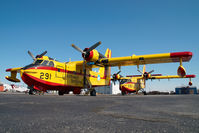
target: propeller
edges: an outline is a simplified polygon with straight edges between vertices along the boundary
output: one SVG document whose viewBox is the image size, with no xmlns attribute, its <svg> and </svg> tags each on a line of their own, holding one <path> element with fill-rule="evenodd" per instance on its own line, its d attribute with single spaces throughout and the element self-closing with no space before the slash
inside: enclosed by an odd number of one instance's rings
<svg viewBox="0 0 199 133">
<path fill-rule="evenodd" d="M 115 83 L 117 80 L 120 81 L 120 77 L 122 77 L 122 76 L 118 74 L 122 71 L 118 71 L 118 72 L 112 75 L 112 79 L 111 79 L 113 82 L 115 86 Z"/>
<path fill-rule="evenodd" d="M 148 72 L 144 71 L 142 72 L 139 70 L 136 71 L 140 72 L 145 80 L 148 80 L 150 74 L 154 72 L 154 70 L 152 70 Z"/>
<path fill-rule="evenodd" d="M 82 53 L 83 58 L 88 57 L 90 55 L 90 51 L 91 51 L 97 47 L 101 44 L 101 41 L 98 42 L 90 47 L 91 48 L 86 48 L 83 50 L 75 45 L 76 44 L 72 44 L 71 46 L 78 51 Z"/>
<path fill-rule="evenodd" d="M 46 54 L 48 52 L 46 51 L 45 51 L 39 55 L 38 54 L 35 58 L 34 56 L 29 50 L 28 53 L 32 58 L 35 62 L 36 58 L 40 58 Z"/>
<path fill-rule="evenodd" d="M 86 76 L 86 62 L 85 58 L 88 57 L 89 57 L 90 53 L 90 51 L 91 51 L 97 47 L 101 44 L 101 41 L 100 41 L 96 43 L 95 44 L 88 48 L 86 48 L 83 50 L 74 44 L 71 45 L 73 48 L 82 53 L 83 61 L 83 74 L 84 72 L 83 76 L 84 74 L 83 81 L 83 87 L 86 88 L 86 79 L 87 81 Z M 104 57 L 101 53 L 100 56 Z"/>
</svg>

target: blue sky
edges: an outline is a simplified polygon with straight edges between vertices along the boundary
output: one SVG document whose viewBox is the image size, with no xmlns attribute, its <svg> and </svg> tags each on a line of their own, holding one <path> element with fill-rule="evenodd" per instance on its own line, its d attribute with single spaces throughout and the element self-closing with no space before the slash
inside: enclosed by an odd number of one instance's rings
<svg viewBox="0 0 199 133">
<path fill-rule="evenodd" d="M 111 48 L 113 57 L 124 56 L 148 54 L 163 53 L 183 51 L 191 51 L 194 55 L 192 59 L 189 63 L 184 63 L 184 66 L 189 74 L 196 74 L 198 77 L 199 53 L 199 1 L 197 0 L 138 0 L 53 0 L 0 0 L 0 44 L 1 48 L 0 81 L 9 83 L 4 77 L 10 74 L 5 72 L 6 68 L 25 66 L 33 61 L 27 53 L 28 49 L 35 55 L 47 50 L 49 56 L 55 58 L 60 61 L 68 61 L 70 57 L 72 61 L 81 60 L 81 54 L 74 50 L 70 45 L 73 43 L 83 49 L 92 45 L 98 41 L 102 41 L 102 44 L 96 49 L 103 54 L 107 48 Z M 172 79 L 174 80 L 148 81 L 148 85 L 149 90 L 173 90 L 176 86 L 187 85 L 189 79 Z M 163 64 L 147 65 L 147 71 L 154 69 L 154 73 L 169 74 L 176 74 L 179 63 L 170 63 L 168 64 Z M 122 75 L 137 74 L 136 66 L 129 66 L 127 67 L 122 67 Z M 193 85 L 199 87 L 199 80 L 193 78 Z M 117 72 L 119 68 L 113 68 L 112 73 Z"/>
</svg>

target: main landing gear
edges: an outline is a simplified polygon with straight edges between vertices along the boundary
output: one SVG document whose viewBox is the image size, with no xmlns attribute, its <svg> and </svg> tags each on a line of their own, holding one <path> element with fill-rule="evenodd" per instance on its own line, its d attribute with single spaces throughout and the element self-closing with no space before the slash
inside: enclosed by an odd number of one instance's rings
<svg viewBox="0 0 199 133">
<path fill-rule="evenodd" d="M 90 92 L 90 96 L 96 96 L 96 90 L 94 89 L 93 88 Z"/>
<path fill-rule="evenodd" d="M 30 90 L 29 91 L 29 95 L 36 95 L 37 92 L 36 91 L 33 87 L 28 86 L 28 87 Z"/>
<path fill-rule="evenodd" d="M 63 96 L 65 94 L 69 94 L 69 91 L 63 91 L 59 90 L 58 93 L 58 95 Z"/>
</svg>

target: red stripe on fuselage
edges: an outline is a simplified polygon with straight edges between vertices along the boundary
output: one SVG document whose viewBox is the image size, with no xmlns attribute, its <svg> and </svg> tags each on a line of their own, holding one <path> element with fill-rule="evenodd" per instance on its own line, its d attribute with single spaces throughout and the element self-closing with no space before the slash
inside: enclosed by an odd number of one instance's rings
<svg viewBox="0 0 199 133">
<path fill-rule="evenodd" d="M 32 76 L 24 72 L 21 78 L 22 78 L 23 81 L 29 86 L 35 86 L 39 88 L 43 88 L 43 91 L 50 90 L 66 90 L 71 91 L 75 88 L 77 88 L 82 89 L 83 87 L 76 86 L 72 86 L 63 84 L 55 83 L 47 81 L 42 80 L 38 78 Z M 106 86 L 104 85 L 95 85 L 92 87 L 102 86 Z"/>
<path fill-rule="evenodd" d="M 40 67 L 35 67 L 26 69 L 26 70 L 33 69 L 39 69 L 43 70 L 41 69 L 46 70 L 58 71 L 58 69 L 59 69 L 59 72 L 69 73 L 70 74 L 79 75 L 83 76 L 83 74 L 81 73 L 77 73 L 79 72 L 65 70 L 63 69 L 53 67 L 39 66 Z M 97 76 L 93 75 L 89 75 L 91 74 L 88 75 L 88 73 L 86 76 L 89 77 L 97 78 Z M 101 77 L 101 79 L 105 79 L 105 75 L 104 77 Z"/>
</svg>

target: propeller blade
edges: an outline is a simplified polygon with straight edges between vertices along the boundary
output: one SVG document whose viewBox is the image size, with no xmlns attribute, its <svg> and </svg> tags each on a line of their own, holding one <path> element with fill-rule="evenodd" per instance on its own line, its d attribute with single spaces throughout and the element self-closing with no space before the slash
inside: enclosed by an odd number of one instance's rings
<svg viewBox="0 0 199 133">
<path fill-rule="evenodd" d="M 141 73 L 142 74 L 144 73 L 142 72 L 138 69 L 137 71 Z"/>
<path fill-rule="evenodd" d="M 29 51 L 28 50 L 28 54 L 32 57 L 33 60 L 37 60 L 36 59 L 33 54 Z"/>
<path fill-rule="evenodd" d="M 101 44 L 101 41 L 98 42 L 89 48 L 86 52 L 90 52 L 91 51 L 97 47 Z"/>
<path fill-rule="evenodd" d="M 149 71 L 151 72 L 147 72 L 150 74 L 154 72 L 154 70 Z"/>
<path fill-rule="evenodd" d="M 73 44 L 71 46 L 75 49 L 83 54 L 84 53 L 85 55 L 85 52 L 80 48 Z"/>
<path fill-rule="evenodd" d="M 48 52 L 46 51 L 45 51 L 41 54 L 36 56 L 36 58 L 40 58 L 46 54 Z"/>
<path fill-rule="evenodd" d="M 116 73 L 116 75 L 120 73 L 122 71 L 120 71 Z"/>
<path fill-rule="evenodd" d="M 48 51 L 44 51 L 41 55 L 40 53 L 40 57 L 44 56 L 47 52 Z"/>
</svg>

